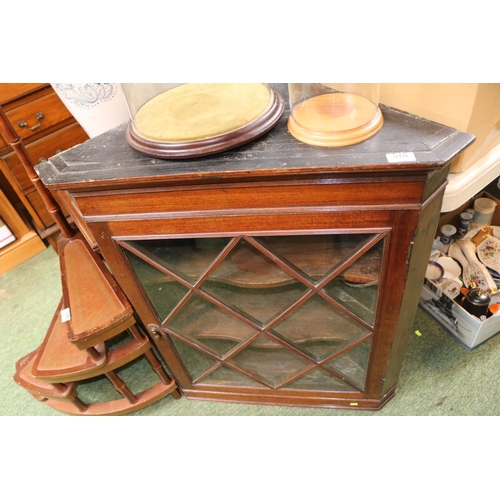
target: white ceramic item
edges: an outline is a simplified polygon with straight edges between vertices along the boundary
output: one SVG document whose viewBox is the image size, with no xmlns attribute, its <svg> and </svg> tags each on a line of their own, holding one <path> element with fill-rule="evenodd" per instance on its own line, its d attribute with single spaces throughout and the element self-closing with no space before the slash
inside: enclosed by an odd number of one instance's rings
<svg viewBox="0 0 500 500">
<path fill-rule="evenodd" d="M 460 294 L 460 290 L 462 286 L 462 282 L 457 278 L 453 279 L 443 279 L 436 283 L 435 284 L 443 293 L 452 299 L 454 299 Z"/>
<path fill-rule="evenodd" d="M 480 230 L 481 230 L 486 226 L 481 226 L 474 224 L 476 223 L 472 223 L 470 224 L 470 228 L 469 230 L 464 237 L 464 239 L 470 239 L 474 238 Z M 491 227 L 493 230 L 493 236 L 497 238 L 500 238 L 500 226 L 488 226 L 486 227 Z"/>
<path fill-rule="evenodd" d="M 469 264 L 465 256 L 459 246 L 457 242 L 455 242 L 450 245 L 448 252 L 448 256 L 458 262 L 462 268 L 462 273 L 463 275 L 463 271 L 467 268 Z"/>
<path fill-rule="evenodd" d="M 468 262 L 468 266 L 464 271 L 462 276 L 465 284 L 468 288 L 472 282 L 473 283 L 484 290 L 496 290 L 497 287 L 495 282 L 484 265 L 480 262 L 476 256 L 476 245 L 469 239 L 465 239 L 457 240 L 457 242 Z"/>
<path fill-rule="evenodd" d="M 442 266 L 436 262 L 432 261 L 429 261 L 428 264 L 425 276 L 428 279 L 432 281 L 438 280 L 443 277 L 444 273 L 444 270 Z"/>
<path fill-rule="evenodd" d="M 122 88 L 120 83 L 51 83 L 51 85 L 69 111 L 89 136 L 91 138 L 101 134 L 112 128 L 129 121 L 130 116 Z"/>
<path fill-rule="evenodd" d="M 492 237 L 486 237 L 477 247 L 477 255 L 480 261 L 486 266 L 490 268 L 500 274 L 500 240 L 496 238 Z"/>
<path fill-rule="evenodd" d="M 436 261 L 444 270 L 444 278 L 452 280 L 459 277 L 461 273 L 461 268 L 459 264 L 451 257 L 441 256 Z"/>
</svg>

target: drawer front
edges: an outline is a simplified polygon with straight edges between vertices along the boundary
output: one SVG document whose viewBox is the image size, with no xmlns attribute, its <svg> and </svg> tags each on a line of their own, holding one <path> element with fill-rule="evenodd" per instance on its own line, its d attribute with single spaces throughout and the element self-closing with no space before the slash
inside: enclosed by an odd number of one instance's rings
<svg viewBox="0 0 500 500">
<path fill-rule="evenodd" d="M 72 118 L 71 114 L 56 94 L 53 92 L 47 95 L 6 112 L 6 114 L 16 133 L 24 140 L 29 138 L 35 134 L 42 132 L 67 119 Z"/>
<path fill-rule="evenodd" d="M 28 94 L 47 87 L 47 83 L 0 83 L 0 105 L 3 105 L 9 102 L 22 97 Z"/>
<path fill-rule="evenodd" d="M 10 113 L 13 107 L 22 107 L 24 102 L 32 101 L 37 99 L 36 95 L 41 91 L 47 91 L 48 83 L 0 83 L 0 105 L 4 106 L 4 111 L 9 118 Z M 6 148 L 7 144 L 6 140 L 0 135 L 0 151 Z M 29 96 L 34 94 L 30 100 Z"/>
<path fill-rule="evenodd" d="M 255 183 L 194 187 L 146 189 L 133 191 L 122 190 L 118 193 L 76 194 L 75 199 L 84 217 L 101 216 L 115 218 L 124 216 L 129 218 L 135 214 L 140 218 L 150 215 L 157 217 L 159 213 L 166 217 L 188 217 L 217 210 L 220 215 L 241 213 L 257 212 L 298 211 L 311 211 L 315 207 L 337 211 L 385 209 L 390 206 L 405 210 L 419 210 L 422 198 L 423 182 L 389 182 L 377 186 L 379 199 L 374 200 L 373 193 L 374 188 L 372 183 L 342 184 L 325 184 L 313 182 L 269 184 L 256 185 Z"/>
<path fill-rule="evenodd" d="M 55 155 L 58 151 L 63 151 L 88 140 L 88 136 L 78 123 L 74 123 L 26 146 L 26 149 L 32 161 L 36 164 Z M 24 191 L 32 187 L 32 184 L 24 168 L 16 154 L 13 152 L 4 157 L 3 160 L 14 177 L 20 189 Z"/>
</svg>

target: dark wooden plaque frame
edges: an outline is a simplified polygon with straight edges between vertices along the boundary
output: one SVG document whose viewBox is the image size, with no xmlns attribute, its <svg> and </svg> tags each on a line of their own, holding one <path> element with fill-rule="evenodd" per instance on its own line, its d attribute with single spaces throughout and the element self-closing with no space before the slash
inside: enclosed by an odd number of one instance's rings
<svg viewBox="0 0 500 500">
<path fill-rule="evenodd" d="M 264 134 L 276 125 L 283 113 L 285 108 L 284 99 L 278 91 L 271 87 L 271 104 L 267 110 L 255 120 L 241 128 L 218 136 L 195 141 L 177 142 L 161 142 L 149 140 L 140 135 L 134 127 L 133 121 L 129 122 L 126 131 L 126 139 L 130 146 L 139 152 L 152 157 L 164 159 L 174 159 L 193 158 L 206 156 L 229 150 L 245 144 Z"/>
</svg>

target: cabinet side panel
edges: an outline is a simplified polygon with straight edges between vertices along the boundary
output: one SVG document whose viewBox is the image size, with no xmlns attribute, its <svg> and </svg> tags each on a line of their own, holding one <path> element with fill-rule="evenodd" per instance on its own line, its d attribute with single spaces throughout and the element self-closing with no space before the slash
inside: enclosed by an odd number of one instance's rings
<svg viewBox="0 0 500 500">
<path fill-rule="evenodd" d="M 444 184 L 432 199 L 423 206 L 419 217 L 416 235 L 410 257 L 408 272 L 408 282 L 402 302 L 400 315 L 392 348 L 382 392 L 386 393 L 396 385 L 408 344 L 410 335 L 412 329 L 424 278 L 425 272 L 439 220 L 440 210 L 444 193 L 445 186 Z"/>
</svg>

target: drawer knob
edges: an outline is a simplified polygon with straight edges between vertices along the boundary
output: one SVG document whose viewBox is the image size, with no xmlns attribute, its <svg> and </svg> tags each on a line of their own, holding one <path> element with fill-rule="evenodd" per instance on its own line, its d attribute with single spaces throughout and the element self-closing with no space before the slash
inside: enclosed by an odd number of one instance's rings
<svg viewBox="0 0 500 500">
<path fill-rule="evenodd" d="M 41 121 L 44 117 L 44 113 L 38 112 L 35 117 L 38 123 L 35 125 L 31 127 L 30 128 L 26 122 L 27 121 L 22 120 L 18 121 L 18 126 L 21 128 L 26 128 L 31 131 L 35 130 L 36 129 L 41 126 Z"/>
<path fill-rule="evenodd" d="M 41 157 L 38 159 L 38 163 L 40 163 L 48 161 L 47 158 L 43 157 Z M 64 150 L 60 149 L 57 149 L 55 152 L 55 154 L 58 154 L 62 152 Z"/>
</svg>

